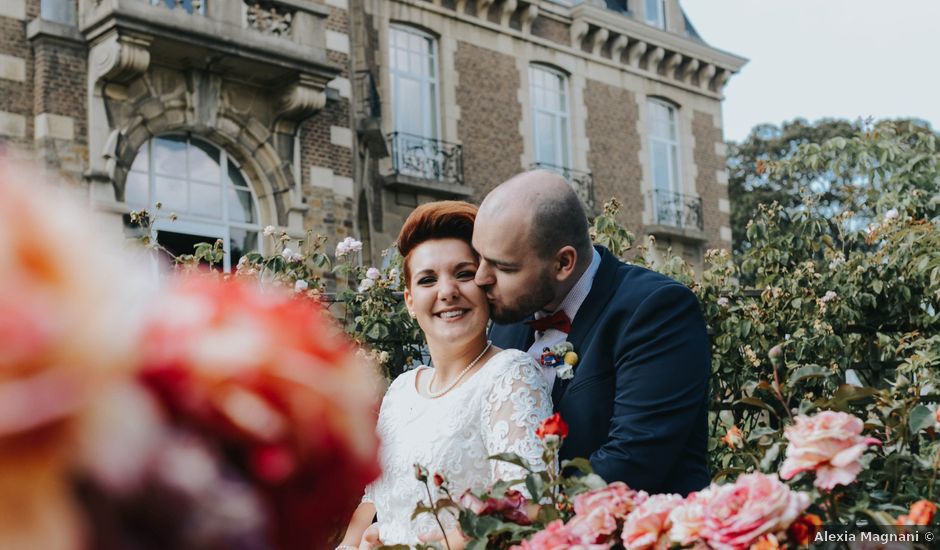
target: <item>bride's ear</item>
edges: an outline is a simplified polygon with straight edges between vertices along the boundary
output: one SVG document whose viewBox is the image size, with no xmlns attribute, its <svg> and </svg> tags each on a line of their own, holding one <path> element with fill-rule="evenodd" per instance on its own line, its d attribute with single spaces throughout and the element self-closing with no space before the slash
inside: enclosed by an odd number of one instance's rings
<svg viewBox="0 0 940 550">
<path fill-rule="evenodd" d="M 408 287 L 406 286 L 403 292 L 403 297 L 407 308 L 412 318 L 416 317 L 414 311 L 413 297 Z"/>
</svg>

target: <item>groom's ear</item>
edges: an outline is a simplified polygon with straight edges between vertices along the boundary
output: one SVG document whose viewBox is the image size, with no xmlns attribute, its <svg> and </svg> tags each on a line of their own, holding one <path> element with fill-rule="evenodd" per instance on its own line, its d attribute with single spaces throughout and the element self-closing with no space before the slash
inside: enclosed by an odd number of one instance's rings
<svg viewBox="0 0 940 550">
<path fill-rule="evenodd" d="M 578 258 L 576 249 L 571 246 L 564 246 L 556 252 L 554 265 L 555 269 L 555 277 L 559 282 L 567 280 L 574 273 L 577 263 Z"/>
</svg>

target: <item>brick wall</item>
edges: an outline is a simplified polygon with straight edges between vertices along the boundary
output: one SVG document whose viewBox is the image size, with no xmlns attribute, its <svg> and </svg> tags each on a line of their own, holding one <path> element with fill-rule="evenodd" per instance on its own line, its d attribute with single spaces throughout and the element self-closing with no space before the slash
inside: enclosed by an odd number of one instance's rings
<svg viewBox="0 0 940 550">
<path fill-rule="evenodd" d="M 693 135 L 695 140 L 694 161 L 697 167 L 696 190 L 702 199 L 703 207 L 704 231 L 708 239 L 705 248 L 730 248 L 732 242 L 722 240 L 720 236 L 720 227 L 730 227 L 730 217 L 728 213 L 720 212 L 719 199 L 727 199 L 727 187 L 718 183 L 717 172 L 725 170 L 725 159 L 716 153 L 716 144 L 723 142 L 721 129 L 715 126 L 713 115 L 695 110 L 693 116 Z"/>
<path fill-rule="evenodd" d="M 47 165 L 60 171 L 76 181 L 80 180 L 88 164 L 87 94 L 87 53 L 83 47 L 47 40 L 38 40 L 34 46 L 35 73 L 34 78 L 34 114 L 61 115 L 72 127 L 72 139 L 63 139 L 61 135 L 36 141 L 37 152 Z"/>
<path fill-rule="evenodd" d="M 561 22 L 544 16 L 539 16 L 534 19 L 532 24 L 531 33 L 536 36 L 567 46 L 569 46 L 571 42 L 569 26 Z"/>
<path fill-rule="evenodd" d="M 518 97 L 520 79 L 514 58 L 494 51 L 459 41 L 455 56 L 455 67 L 458 74 L 457 104 L 460 108 L 460 119 L 458 125 L 458 137 L 464 148 L 464 180 L 475 191 L 471 200 L 478 201 L 492 188 L 523 170 L 520 159 L 523 152 L 523 142 L 519 129 L 522 112 Z"/>
<path fill-rule="evenodd" d="M 7 62 L 17 65 L 17 74 L 20 68 L 25 69 L 22 73 L 14 75 L 14 78 L 0 78 L 0 142 L 7 142 L 22 147 L 30 147 L 32 143 L 33 129 L 33 67 L 31 46 L 26 39 L 26 22 L 31 16 L 30 12 L 34 7 L 27 3 L 26 21 L 0 15 L 0 54 L 7 56 Z M 38 0 L 35 7 L 38 11 Z"/>
<path fill-rule="evenodd" d="M 642 230 L 642 217 L 644 201 L 641 184 L 643 175 L 638 155 L 641 137 L 638 131 L 638 108 L 634 93 L 628 90 L 611 86 L 594 80 L 588 80 L 584 93 L 588 115 L 585 127 L 590 146 L 588 153 L 588 162 L 592 172 L 595 186 L 595 198 L 599 209 L 609 198 L 617 198 L 623 205 L 619 221 L 638 236 Z"/>
<path fill-rule="evenodd" d="M 329 101 L 325 108 L 303 123 L 299 131 L 301 146 L 301 168 L 304 199 L 309 207 L 304 223 L 306 228 L 329 237 L 328 249 L 332 248 L 340 239 L 352 234 L 355 212 L 352 183 L 353 173 L 353 144 L 356 135 L 350 129 L 350 100 L 344 96 L 337 100 Z M 348 11 L 331 5 L 326 24 L 327 31 L 350 35 Z M 340 77 L 351 80 L 349 52 L 329 49 L 326 54 L 330 62 L 343 68 Z M 319 174 L 320 181 L 314 181 L 311 170 Z"/>
</svg>

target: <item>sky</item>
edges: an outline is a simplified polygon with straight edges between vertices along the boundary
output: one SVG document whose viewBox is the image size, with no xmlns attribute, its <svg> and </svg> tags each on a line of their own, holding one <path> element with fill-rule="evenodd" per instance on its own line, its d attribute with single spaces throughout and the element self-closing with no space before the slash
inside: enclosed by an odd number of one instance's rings
<svg viewBox="0 0 940 550">
<path fill-rule="evenodd" d="M 723 107 L 724 134 L 727 140 L 742 141 L 756 124 L 767 122 L 777 124 L 800 117 L 811 121 L 827 117 L 855 119 L 913 117 L 928 121 L 934 130 L 940 130 L 940 0 L 680 0 L 684 10 L 702 38 L 711 46 L 748 58 L 749 62 L 726 86 Z"/>
</svg>

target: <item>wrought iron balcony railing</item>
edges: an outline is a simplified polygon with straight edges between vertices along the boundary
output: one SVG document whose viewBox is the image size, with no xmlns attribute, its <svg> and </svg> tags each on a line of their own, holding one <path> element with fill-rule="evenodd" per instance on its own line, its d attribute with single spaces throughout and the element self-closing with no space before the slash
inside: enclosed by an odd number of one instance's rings
<svg viewBox="0 0 940 550">
<path fill-rule="evenodd" d="M 687 229 L 696 229 L 703 232 L 703 210 L 701 198 L 659 189 L 652 191 L 655 224 Z"/>
<path fill-rule="evenodd" d="M 593 210 L 595 206 L 593 176 L 591 172 L 574 170 L 569 168 L 541 162 L 536 162 L 530 165 L 529 170 L 542 169 L 558 173 L 570 183 L 578 196 L 589 210 Z"/>
<path fill-rule="evenodd" d="M 461 145 L 400 132 L 393 132 L 388 137 L 388 142 L 391 153 L 393 173 L 444 183 L 462 185 L 464 181 L 463 174 L 463 151 Z"/>
</svg>

